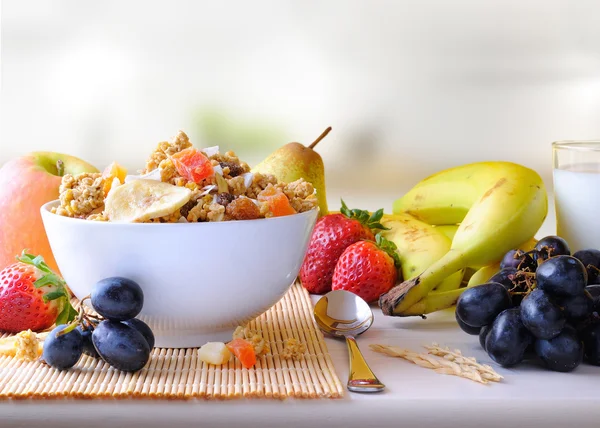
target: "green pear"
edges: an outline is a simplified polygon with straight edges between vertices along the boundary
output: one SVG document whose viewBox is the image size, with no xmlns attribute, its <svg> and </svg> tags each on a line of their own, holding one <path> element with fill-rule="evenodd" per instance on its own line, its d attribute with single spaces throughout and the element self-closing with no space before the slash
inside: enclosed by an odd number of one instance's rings
<svg viewBox="0 0 600 428">
<path fill-rule="evenodd" d="M 280 181 L 289 183 L 302 178 L 311 183 L 315 187 L 321 216 L 328 214 L 325 183 L 324 166 L 322 158 L 313 148 L 332 130 L 330 126 L 309 146 L 307 147 L 300 143 L 296 142 L 289 143 L 279 148 L 252 169 L 253 172 L 259 172 L 265 174 L 272 174 Z"/>
</svg>

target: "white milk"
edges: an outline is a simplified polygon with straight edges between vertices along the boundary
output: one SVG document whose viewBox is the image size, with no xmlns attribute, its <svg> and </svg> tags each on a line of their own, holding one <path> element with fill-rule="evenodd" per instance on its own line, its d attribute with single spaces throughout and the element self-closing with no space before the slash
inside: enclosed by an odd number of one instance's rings
<svg viewBox="0 0 600 428">
<path fill-rule="evenodd" d="M 563 237 L 568 242 L 572 252 L 583 249 L 593 248 L 600 249 L 600 171 L 594 169 L 599 167 L 586 168 L 583 164 L 575 170 L 554 170 L 554 187 L 557 222 L 557 235 Z"/>
</svg>

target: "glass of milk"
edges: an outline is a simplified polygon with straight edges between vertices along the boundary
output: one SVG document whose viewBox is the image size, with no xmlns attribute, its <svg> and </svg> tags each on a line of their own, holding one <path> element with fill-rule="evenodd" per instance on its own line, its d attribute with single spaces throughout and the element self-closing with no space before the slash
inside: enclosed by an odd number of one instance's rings
<svg viewBox="0 0 600 428">
<path fill-rule="evenodd" d="M 553 143 L 553 174 L 555 203 L 557 222 L 557 234 L 567 240 L 572 252 L 592 248 L 600 249 L 600 140 L 596 141 L 563 141 Z"/>
</svg>

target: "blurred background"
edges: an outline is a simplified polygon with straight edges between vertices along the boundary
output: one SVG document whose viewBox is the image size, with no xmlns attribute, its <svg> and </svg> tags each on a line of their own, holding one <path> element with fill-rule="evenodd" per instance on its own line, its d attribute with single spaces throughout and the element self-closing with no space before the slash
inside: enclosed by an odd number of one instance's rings
<svg viewBox="0 0 600 428">
<path fill-rule="evenodd" d="M 104 0 L 100 2 L 77 0 L 3 0 L 1 12 L 1 98 L 0 163 L 31 150 L 61 151 L 81 157 L 101 168 L 115 159 L 133 170 L 141 168 L 155 145 L 183 128 L 197 147 L 215 145 L 234 150 L 252 165 L 286 142 L 299 141 L 308 144 L 329 125 L 334 131 L 317 147 L 325 162 L 330 205 L 337 208 L 340 195 L 350 204 L 372 209 L 382 205 L 389 209 L 393 200 L 423 177 L 443 168 L 479 160 L 510 160 L 536 168 L 551 186 L 551 141 L 600 138 L 600 1 L 590 0 L 390 1 L 230 1 Z"/>
</svg>

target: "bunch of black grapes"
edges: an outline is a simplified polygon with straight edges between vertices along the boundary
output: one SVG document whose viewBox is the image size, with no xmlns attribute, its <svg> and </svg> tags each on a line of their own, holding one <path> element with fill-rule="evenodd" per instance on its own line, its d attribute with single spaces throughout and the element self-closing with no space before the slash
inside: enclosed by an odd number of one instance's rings
<svg viewBox="0 0 600 428">
<path fill-rule="evenodd" d="M 478 335 L 481 346 L 495 362 L 503 366 L 513 366 L 526 359 L 539 358 L 549 370 L 567 372 L 576 368 L 585 359 L 590 364 L 600 366 L 600 251 L 595 249 L 581 250 L 572 255 L 566 240 L 556 236 L 548 236 L 539 241 L 531 252 L 512 250 L 506 254 L 500 265 L 501 269 L 484 284 L 467 289 L 458 300 L 456 308 L 456 318 L 461 328 L 470 335 Z"/>
<path fill-rule="evenodd" d="M 78 316 L 71 324 L 58 326 L 50 332 L 44 342 L 42 359 L 52 367 L 62 370 L 73 367 L 79 360 L 83 354 L 102 359 L 119 371 L 134 372 L 144 367 L 148 361 L 155 342 L 153 333 L 149 326 L 135 317 L 142 311 L 144 298 L 142 289 L 136 282 L 122 277 L 112 277 L 101 280 L 94 285 L 90 298 L 92 306 L 101 317 L 86 313 L 82 307 Z"/>
</svg>

